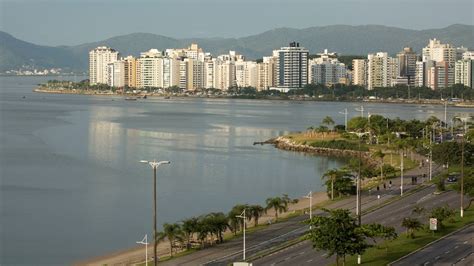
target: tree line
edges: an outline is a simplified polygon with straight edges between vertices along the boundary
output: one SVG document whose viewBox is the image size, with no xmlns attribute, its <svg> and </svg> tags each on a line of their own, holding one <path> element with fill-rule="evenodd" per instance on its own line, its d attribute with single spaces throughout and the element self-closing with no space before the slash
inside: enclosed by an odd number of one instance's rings
<svg viewBox="0 0 474 266">
<path fill-rule="evenodd" d="M 203 248 L 224 242 L 224 234 L 227 230 L 231 231 L 234 236 L 243 230 L 244 226 L 248 226 L 249 222 L 253 221 L 255 227 L 259 226 L 259 219 L 270 210 L 274 210 L 274 221 L 277 221 L 278 215 L 288 210 L 289 204 L 298 203 L 298 199 L 291 199 L 288 195 L 284 194 L 283 196 L 271 197 L 265 201 L 266 207 L 257 204 L 253 205 L 243 204 L 236 205 L 226 214 L 222 212 L 212 212 L 201 216 L 188 218 L 176 223 L 165 223 L 161 232 L 157 233 L 156 240 L 159 241 L 166 239 L 169 243 L 170 254 L 173 255 L 177 249 Z M 241 218 L 242 214 L 246 217 L 246 222 Z"/>
</svg>

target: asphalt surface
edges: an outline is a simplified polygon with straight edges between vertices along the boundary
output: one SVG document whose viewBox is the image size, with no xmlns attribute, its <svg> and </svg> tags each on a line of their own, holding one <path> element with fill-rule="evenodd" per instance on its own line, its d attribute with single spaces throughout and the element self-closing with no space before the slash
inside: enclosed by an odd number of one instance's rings
<svg viewBox="0 0 474 266">
<path fill-rule="evenodd" d="M 435 242 L 420 250 L 392 264 L 393 266 L 412 265 L 467 265 L 471 266 L 474 265 L 474 252 L 473 248 L 474 244 L 474 224 L 454 233 L 437 242 Z"/>
<path fill-rule="evenodd" d="M 247 235 L 246 240 L 246 257 L 249 258 L 262 252 L 268 252 L 275 248 L 279 245 L 303 235 L 308 229 L 307 225 L 301 223 L 309 217 L 305 216 L 299 216 L 290 219 L 284 222 L 277 223 L 263 229 Z M 188 255 L 164 262 L 159 265 L 227 265 L 232 262 L 241 261 L 243 256 L 242 251 L 242 238 L 239 237 L 213 247 L 201 250 Z M 362 197 L 362 211 L 380 204 L 387 200 L 400 194 L 399 183 L 400 185 L 400 178 L 396 178 L 392 180 L 393 185 L 391 189 L 382 189 L 379 191 L 372 191 L 371 195 L 367 192 L 363 192 Z M 355 196 L 330 204 L 327 208 L 341 208 L 348 209 L 354 212 L 355 206 Z M 409 171 L 404 179 L 404 191 L 407 192 L 416 186 L 410 184 L 410 174 L 415 175 L 419 175 L 427 172 L 427 167 Z M 309 244 L 302 247 L 307 249 L 303 255 L 314 254 L 314 251 L 310 252 L 311 248 Z M 323 213 L 321 210 L 316 210 L 312 215 L 319 215 Z M 321 257 L 316 261 L 328 261 Z M 296 254 L 290 254 L 289 256 L 297 258 Z M 310 255 L 307 260 L 315 260 Z M 418 191 L 416 198 L 421 198 Z M 387 216 L 387 213 L 382 213 L 381 216 Z M 298 254 L 303 251 L 298 251 Z"/>
<path fill-rule="evenodd" d="M 369 223 L 376 222 L 387 226 L 391 226 L 395 227 L 398 233 L 402 232 L 401 222 L 403 218 L 412 215 L 412 211 L 415 206 L 421 206 L 428 210 L 432 209 L 433 207 L 447 205 L 451 207 L 459 207 L 459 195 L 454 192 L 448 192 L 437 195 L 433 194 L 436 187 L 432 186 L 428 188 L 408 196 L 392 203 L 375 211 L 363 216 L 362 223 Z M 336 261 L 334 258 L 330 259 L 326 258 L 326 254 L 322 251 L 318 251 L 314 250 L 309 242 L 305 241 L 259 259 L 252 262 L 255 265 L 325 265 Z M 415 264 L 403 264 L 406 265 L 417 265 Z"/>
</svg>

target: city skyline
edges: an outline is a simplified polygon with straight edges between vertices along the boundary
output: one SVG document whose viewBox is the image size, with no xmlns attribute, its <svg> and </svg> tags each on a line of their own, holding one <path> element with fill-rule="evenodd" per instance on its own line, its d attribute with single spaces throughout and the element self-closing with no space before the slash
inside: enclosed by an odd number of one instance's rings
<svg viewBox="0 0 474 266">
<path fill-rule="evenodd" d="M 340 24 L 353 26 L 373 24 L 390 26 L 414 30 L 440 28 L 453 24 L 474 24 L 474 19 L 472 13 L 473 3 L 467 0 L 447 1 L 429 1 L 425 0 L 407 1 L 399 1 L 347 0 L 334 3 L 327 1 L 314 3 L 306 0 L 290 1 L 279 1 L 272 5 L 275 1 L 262 0 L 256 1 L 223 1 L 205 0 L 198 3 L 187 0 L 154 2 L 146 1 L 131 2 L 125 1 L 91 0 L 84 3 L 75 0 L 63 1 L 48 0 L 38 1 L 24 0 L 20 1 L 0 0 L 1 17 L 0 30 L 8 32 L 24 40 L 44 45 L 70 45 L 102 40 L 116 36 L 139 32 L 146 32 L 176 38 L 244 37 L 282 27 L 301 29 L 310 27 Z M 391 10 L 390 16 L 385 15 L 387 8 Z M 106 12 L 108 8 L 113 8 L 114 13 Z M 125 20 L 116 19 L 124 16 L 129 18 Z M 166 9 L 166 12 L 159 13 L 160 8 Z M 443 16 L 431 16 L 442 12 Z M 37 27 L 24 27 L 33 24 Z"/>
</svg>

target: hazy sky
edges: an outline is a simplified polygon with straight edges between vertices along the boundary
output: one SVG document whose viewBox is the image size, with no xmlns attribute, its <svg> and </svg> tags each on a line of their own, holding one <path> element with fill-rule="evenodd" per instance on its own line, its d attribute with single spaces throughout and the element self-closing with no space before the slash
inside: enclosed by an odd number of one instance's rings
<svg viewBox="0 0 474 266">
<path fill-rule="evenodd" d="M 136 32 L 145 32 L 180 38 L 185 37 L 240 37 L 256 34 L 279 27 L 301 28 L 337 24 L 359 25 L 370 24 L 379 24 L 414 29 L 441 28 L 455 23 L 474 24 L 474 0 L 297 0 L 134 0 L 0 0 L 0 29 L 26 41 L 48 45 L 71 45 L 102 40 L 114 36 Z"/>
</svg>

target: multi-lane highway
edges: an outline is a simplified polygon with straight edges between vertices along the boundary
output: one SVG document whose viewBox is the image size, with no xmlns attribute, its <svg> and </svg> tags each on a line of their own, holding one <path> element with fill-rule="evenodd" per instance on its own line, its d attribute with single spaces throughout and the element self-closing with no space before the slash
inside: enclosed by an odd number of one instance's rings
<svg viewBox="0 0 474 266">
<path fill-rule="evenodd" d="M 448 192 L 437 195 L 433 194 L 435 189 L 433 186 L 418 192 L 363 216 L 362 222 L 365 223 L 377 222 L 389 226 L 394 226 L 398 232 L 404 231 L 401 225 L 402 218 L 412 216 L 412 211 L 415 206 L 421 206 L 428 210 L 432 209 L 433 207 L 447 205 L 451 207 L 455 207 L 459 206 L 459 195 L 454 192 Z M 334 259 L 330 260 L 326 259 L 326 254 L 322 251 L 315 251 L 308 240 L 297 245 L 292 246 L 259 259 L 252 262 L 256 265 L 324 265 L 331 261 L 334 262 Z"/>
<path fill-rule="evenodd" d="M 455 265 L 470 266 L 474 265 L 474 225 L 471 225 L 446 237 L 439 241 L 435 242 L 420 250 L 392 264 L 393 266 L 412 265 Z"/>
</svg>

